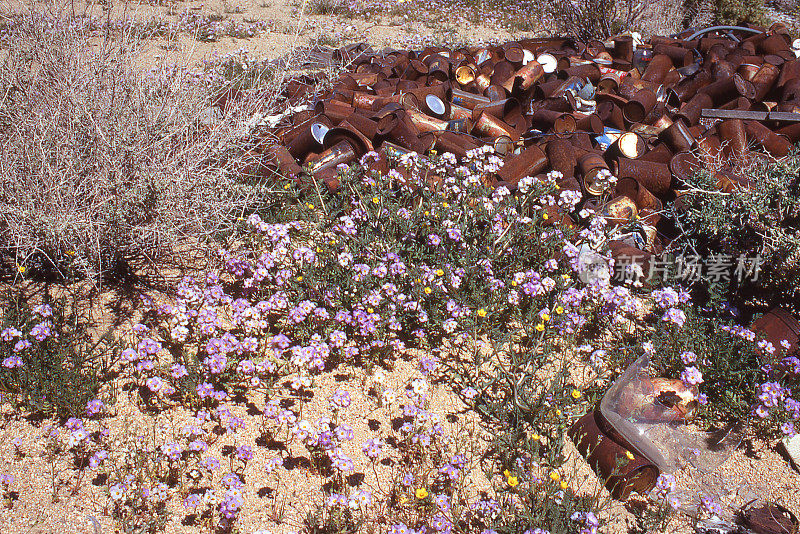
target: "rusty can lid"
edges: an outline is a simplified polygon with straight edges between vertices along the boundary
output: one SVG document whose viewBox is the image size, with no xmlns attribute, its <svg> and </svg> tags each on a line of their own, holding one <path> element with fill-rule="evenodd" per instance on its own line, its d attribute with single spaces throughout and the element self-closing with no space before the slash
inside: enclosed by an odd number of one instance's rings
<svg viewBox="0 0 800 534">
<path fill-rule="evenodd" d="M 471 65 L 462 65 L 457 68 L 455 72 L 456 80 L 462 85 L 466 85 L 473 81 L 474 81 L 476 73 L 474 69 Z"/>
<path fill-rule="evenodd" d="M 680 152 L 673 157 L 670 161 L 669 166 L 671 173 L 678 179 L 684 181 L 689 178 L 698 171 L 701 167 L 700 163 L 696 156 L 690 152 Z"/>
<path fill-rule="evenodd" d="M 506 60 L 512 63 L 521 63 L 524 59 L 524 52 L 522 48 L 518 45 L 513 44 L 504 50 L 504 55 Z"/>
<path fill-rule="evenodd" d="M 446 107 L 444 103 L 441 98 L 436 95 L 432 94 L 425 95 L 425 102 L 429 110 L 436 115 L 440 116 L 444 115 L 446 111 Z"/>
<path fill-rule="evenodd" d="M 558 60 L 551 54 L 547 53 L 543 53 L 538 56 L 536 60 L 542 67 L 544 72 L 548 74 L 555 72 L 557 70 Z"/>
<path fill-rule="evenodd" d="M 496 153 L 505 156 L 511 154 L 514 148 L 513 142 L 511 138 L 507 136 L 500 136 L 495 139 L 493 146 Z"/>
<path fill-rule="evenodd" d="M 324 124 L 319 122 L 315 122 L 310 126 L 312 136 L 315 140 L 315 141 L 321 145 L 324 143 L 324 139 L 330 128 Z"/>
<path fill-rule="evenodd" d="M 523 65 L 524 65 L 535 59 L 535 57 L 533 53 L 529 50 L 523 48 Z"/>
</svg>

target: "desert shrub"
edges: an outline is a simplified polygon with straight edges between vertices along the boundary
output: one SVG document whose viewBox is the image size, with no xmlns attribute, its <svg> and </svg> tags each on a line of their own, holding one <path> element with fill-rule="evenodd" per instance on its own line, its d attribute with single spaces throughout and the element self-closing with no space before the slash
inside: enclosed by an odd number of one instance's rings
<svg viewBox="0 0 800 534">
<path fill-rule="evenodd" d="M 310 14 L 317 15 L 341 15 L 346 13 L 346 5 L 339 0 L 313 0 L 309 10 Z"/>
<path fill-rule="evenodd" d="M 605 39 L 613 35 L 627 31 L 637 30 L 641 26 L 642 18 L 650 5 L 655 3 L 651 0 L 580 0 L 576 1 L 568 0 L 548 0 L 543 7 L 546 16 L 543 19 L 543 23 L 550 32 L 570 36 L 583 41 L 594 39 Z"/>
<path fill-rule="evenodd" d="M 88 333 L 86 320 L 71 302 L 68 307 L 66 297 L 40 305 L 30 306 L 22 299 L 12 299 L 3 312 L 0 340 L 0 386 L 5 400 L 9 400 L 23 410 L 62 417 L 80 415 L 89 400 L 93 398 L 113 360 L 116 344 L 110 332 L 106 332 L 99 340 L 92 339 Z"/>
<path fill-rule="evenodd" d="M 730 194 L 718 191 L 713 173 L 703 171 L 689 180 L 690 193 L 687 197 L 686 209 L 676 214 L 681 233 L 671 246 L 673 253 L 687 257 L 722 258 L 729 264 L 728 275 L 734 275 L 742 257 L 745 267 L 753 272 L 737 276 L 719 276 L 710 271 L 700 272 L 697 280 L 689 280 L 709 293 L 713 304 L 720 305 L 726 302 L 742 315 L 742 320 L 748 320 L 754 311 L 764 311 L 779 304 L 800 311 L 796 304 L 800 301 L 800 182 L 797 175 L 800 170 L 800 158 L 796 153 L 782 161 L 757 158 L 744 174 L 748 177 L 749 186 L 734 189 Z"/>
<path fill-rule="evenodd" d="M 763 0 L 717 0 L 716 5 L 716 13 L 719 23 L 728 24 L 748 23 L 757 24 L 763 24 L 765 20 L 765 8 Z"/>
<path fill-rule="evenodd" d="M 138 66 L 147 36 L 135 28 L 102 41 L 97 49 L 90 47 L 93 29 L 61 19 L 29 13 L 10 18 L 3 45 L 8 52 L 0 68 L 0 82 L 10 90 L 0 113 L 2 143 L 0 199 L 0 251 L 8 269 L 16 264 L 28 270 L 27 275 L 88 276 L 97 283 L 106 275 L 120 275 L 133 266 L 152 266 L 169 256 L 187 233 L 200 240 L 228 227 L 243 209 L 252 207 L 258 195 L 257 183 L 243 182 L 229 170 L 240 164 L 244 151 L 237 138 L 248 107 L 241 98 L 235 110 L 216 122 L 200 120 L 210 105 L 209 79 L 218 79 L 213 62 L 197 73 L 165 64 L 144 71 Z M 269 110 L 277 91 L 261 91 L 255 99 Z"/>
</svg>

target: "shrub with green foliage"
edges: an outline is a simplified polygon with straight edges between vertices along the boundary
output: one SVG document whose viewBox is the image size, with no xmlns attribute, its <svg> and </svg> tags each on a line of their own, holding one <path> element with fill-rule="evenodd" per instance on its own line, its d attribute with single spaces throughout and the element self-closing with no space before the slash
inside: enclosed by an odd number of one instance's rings
<svg viewBox="0 0 800 534">
<path fill-rule="evenodd" d="M 749 258 L 748 266 L 753 272 L 745 276 L 736 276 L 729 279 L 705 276 L 701 283 L 710 293 L 717 305 L 726 300 L 738 308 L 746 321 L 756 311 L 764 311 L 778 305 L 791 308 L 800 314 L 800 210 L 800 156 L 796 153 L 780 161 L 758 158 L 744 173 L 748 178 L 749 186 L 736 188 L 729 193 L 718 191 L 715 178 L 711 172 L 701 172 L 688 180 L 689 192 L 685 209 L 675 214 L 681 232 L 671 245 L 671 250 L 677 254 L 705 257 L 720 255 L 736 263 L 741 256 Z"/>
<path fill-rule="evenodd" d="M 737 24 L 741 23 L 762 24 L 765 22 L 764 0 L 717 0 L 716 7 L 718 21 L 723 24 Z"/>
</svg>

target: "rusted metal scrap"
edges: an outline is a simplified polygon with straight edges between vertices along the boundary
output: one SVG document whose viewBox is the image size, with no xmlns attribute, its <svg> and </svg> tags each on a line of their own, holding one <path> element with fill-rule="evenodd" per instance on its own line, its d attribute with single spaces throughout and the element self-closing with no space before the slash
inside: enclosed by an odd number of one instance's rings
<svg viewBox="0 0 800 534">
<path fill-rule="evenodd" d="M 632 258 L 645 272 L 652 255 L 660 253 L 670 240 L 663 209 L 681 196 L 686 180 L 700 169 L 728 161 L 716 174 L 718 187 L 725 192 L 750 184 L 747 176 L 740 175 L 741 163 L 754 157 L 753 146 L 776 158 L 783 158 L 800 139 L 800 44 L 781 23 L 769 27 L 715 28 L 668 37 L 656 36 L 641 45 L 625 34 L 604 41 L 581 42 L 564 38 L 527 39 L 488 46 L 457 48 L 431 47 L 418 51 L 386 49 L 377 53 L 365 45 L 352 45 L 331 53 L 331 59 L 348 67 L 328 92 L 315 100 L 313 108 L 294 115 L 292 123 L 274 131 L 295 162 L 291 163 L 283 152 L 269 152 L 273 168 L 306 184 L 312 175 L 334 192 L 338 187 L 337 165 L 354 161 L 370 149 L 382 154 L 449 152 L 462 159 L 470 149 L 490 144 L 505 164 L 487 183 L 514 191 L 520 179 L 557 170 L 564 175 L 559 187 L 581 192 L 583 201 L 577 206 L 606 213 L 614 226 L 636 213 L 642 236 L 611 243 L 612 253 Z M 308 98 L 316 89 L 307 78 L 291 82 L 286 96 L 293 105 Z M 556 212 L 550 220 L 572 225 L 580 222 L 574 213 Z M 615 185 L 603 178 L 609 171 L 618 177 Z"/>
</svg>

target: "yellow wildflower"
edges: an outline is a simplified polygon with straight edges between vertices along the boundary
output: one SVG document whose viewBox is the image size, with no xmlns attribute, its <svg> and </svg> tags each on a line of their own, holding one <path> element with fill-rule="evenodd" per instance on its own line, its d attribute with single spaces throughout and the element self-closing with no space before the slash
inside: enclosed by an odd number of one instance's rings
<svg viewBox="0 0 800 534">
<path fill-rule="evenodd" d="M 573 389 L 571 393 L 571 395 L 574 399 L 578 400 L 581 396 L 581 392 L 577 389 Z"/>
<path fill-rule="evenodd" d="M 550 319 L 550 315 L 548 314 L 543 314 L 541 317 L 542 321 L 544 322 L 548 322 Z"/>
<path fill-rule="evenodd" d="M 506 469 L 503 471 L 503 475 L 507 478 L 511 476 L 510 470 Z"/>
<path fill-rule="evenodd" d="M 555 310 L 558 315 L 563 314 L 564 310 L 562 306 L 558 306 Z"/>
<path fill-rule="evenodd" d="M 566 490 L 568 487 L 568 485 L 566 481 L 561 481 L 560 486 L 562 490 Z"/>
<path fill-rule="evenodd" d="M 482 308 L 477 311 L 477 315 L 482 318 L 485 317 L 486 317 L 487 313 L 485 309 L 483 308 Z"/>
<path fill-rule="evenodd" d="M 545 328 L 543 323 L 538 323 L 535 328 L 538 332 L 542 332 Z"/>
<path fill-rule="evenodd" d="M 430 295 L 432 293 L 432 289 L 428 286 L 427 285 L 424 289 L 425 294 Z"/>
<path fill-rule="evenodd" d="M 630 451 L 626 450 L 625 452 L 625 456 L 630 460 L 634 460 L 634 456 Z"/>
<path fill-rule="evenodd" d="M 376 196 L 372 198 L 372 201 L 374 204 L 378 204 L 380 201 L 379 197 Z"/>
<path fill-rule="evenodd" d="M 428 491 L 424 488 L 418 488 L 415 493 L 416 498 L 420 500 L 425 499 L 429 495 Z"/>
<path fill-rule="evenodd" d="M 551 481 L 552 479 L 555 483 L 556 482 L 560 481 L 561 478 L 559 473 L 557 471 L 553 471 L 550 475 Z"/>
<path fill-rule="evenodd" d="M 438 276 L 442 276 L 444 273 L 445 272 L 441 269 L 439 269 L 435 271 L 435 274 Z"/>
<path fill-rule="evenodd" d="M 303 276 L 301 275 L 296 278 L 297 281 L 300 282 L 303 280 Z"/>
<path fill-rule="evenodd" d="M 532 441 L 538 441 L 541 439 L 540 435 L 534 433 L 534 434 L 531 435 L 530 438 Z"/>
<path fill-rule="evenodd" d="M 374 312 L 373 308 L 369 307 L 367 309 L 368 313 L 370 313 L 370 314 Z"/>
<path fill-rule="evenodd" d="M 518 478 L 515 476 L 511 476 L 507 478 L 508 485 L 512 487 L 516 487 L 518 484 Z"/>
<path fill-rule="evenodd" d="M 23 265 L 21 265 L 17 264 L 17 268 L 20 274 L 24 274 L 26 271 L 26 267 Z"/>
<path fill-rule="evenodd" d="M 542 217 L 543 217 L 544 220 L 548 220 L 549 219 L 549 215 L 547 213 L 543 213 Z"/>
</svg>

